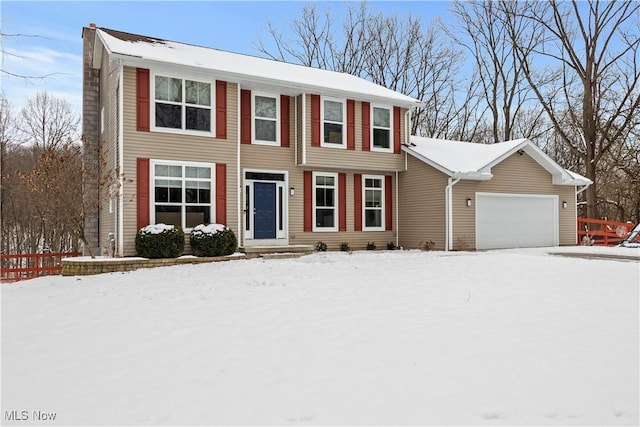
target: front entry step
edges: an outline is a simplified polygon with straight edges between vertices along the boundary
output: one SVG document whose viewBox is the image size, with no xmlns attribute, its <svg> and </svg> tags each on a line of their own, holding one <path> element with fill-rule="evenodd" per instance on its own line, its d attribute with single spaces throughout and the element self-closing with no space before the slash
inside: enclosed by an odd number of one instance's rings
<svg viewBox="0 0 640 427">
<path fill-rule="evenodd" d="M 239 248 L 239 251 L 245 254 L 247 258 L 255 258 L 262 257 L 267 259 L 278 258 L 291 258 L 298 257 L 310 254 L 314 252 L 314 247 L 311 245 L 287 245 L 283 246 L 244 246 Z"/>
</svg>

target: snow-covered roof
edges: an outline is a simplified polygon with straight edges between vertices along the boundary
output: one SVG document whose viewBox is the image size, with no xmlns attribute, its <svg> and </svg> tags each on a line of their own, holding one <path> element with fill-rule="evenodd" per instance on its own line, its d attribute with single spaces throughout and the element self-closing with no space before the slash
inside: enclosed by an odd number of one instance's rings
<svg viewBox="0 0 640 427">
<path fill-rule="evenodd" d="M 559 185 L 588 185 L 593 182 L 577 173 L 566 170 L 559 165 L 528 139 L 520 139 L 492 144 L 484 144 L 411 136 L 410 146 L 404 146 L 403 150 L 451 177 L 472 180 L 488 180 L 492 178 L 491 168 L 513 154 L 518 152 L 527 154 L 535 160 L 553 176 L 553 183 Z"/>
<path fill-rule="evenodd" d="M 127 33 L 99 27 L 96 31 L 97 39 L 106 49 L 108 53 L 134 65 L 145 62 L 152 63 L 172 64 L 182 67 L 189 67 L 216 74 L 224 78 L 239 82 L 254 82 L 296 89 L 301 93 L 306 91 L 330 95 L 346 95 L 356 99 L 369 99 L 390 102 L 407 107 L 420 104 L 418 100 L 355 76 L 345 73 L 335 72 L 210 48 Z"/>
</svg>

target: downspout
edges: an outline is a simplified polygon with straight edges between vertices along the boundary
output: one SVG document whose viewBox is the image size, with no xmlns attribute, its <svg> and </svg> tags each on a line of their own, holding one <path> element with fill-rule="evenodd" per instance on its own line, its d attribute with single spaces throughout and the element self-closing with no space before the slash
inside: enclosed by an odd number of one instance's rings
<svg viewBox="0 0 640 427">
<path fill-rule="evenodd" d="M 302 133 L 302 165 L 306 165 L 306 139 L 307 135 L 306 130 L 306 93 L 303 93 L 302 96 Z"/>
<path fill-rule="evenodd" d="M 575 204 L 576 202 L 575 209 L 575 222 L 573 223 L 577 224 L 578 207 L 578 203 L 577 199 L 579 194 L 586 190 L 589 186 L 591 184 L 587 184 L 582 187 L 582 188 L 578 190 L 578 186 L 574 187 L 576 188 L 575 195 Z M 576 231 L 576 244 L 578 245 L 582 243 L 578 240 L 578 234 Z M 575 230 L 578 231 L 580 230 Z"/>
<path fill-rule="evenodd" d="M 453 244 L 453 217 L 452 212 L 453 208 L 452 204 L 452 187 L 460 181 L 461 177 L 452 178 L 454 177 L 448 177 L 448 184 L 445 188 L 445 228 L 446 232 L 445 241 L 445 251 L 449 251 L 452 250 Z"/>
<path fill-rule="evenodd" d="M 119 64 L 119 77 L 118 100 L 118 168 L 119 174 L 118 181 L 119 185 L 118 198 L 118 206 L 116 218 L 118 229 L 116 234 L 118 243 L 118 254 L 121 258 L 124 253 L 124 151 L 123 147 L 124 129 L 124 102 L 123 98 L 124 76 L 124 68 L 122 64 L 122 61 L 118 60 Z"/>
<path fill-rule="evenodd" d="M 297 97 L 293 97 L 294 101 L 294 152 L 295 164 L 299 166 L 298 151 L 297 143 L 298 137 L 297 126 L 298 112 Z"/>
<path fill-rule="evenodd" d="M 395 246 L 399 248 L 399 197 L 398 193 L 399 189 L 398 178 L 399 175 L 397 170 L 395 173 L 395 223 L 396 237 Z"/>
<path fill-rule="evenodd" d="M 242 185 L 240 164 L 241 140 L 241 124 L 242 120 L 237 120 L 237 155 L 236 164 L 237 186 L 237 215 L 238 233 L 241 237 L 239 246 L 244 246 L 245 231 L 242 219 L 242 214 L 243 210 L 242 205 Z M 241 90 L 240 83 L 237 83 L 237 117 L 241 117 Z"/>
<path fill-rule="evenodd" d="M 586 185 L 581 188 L 581 189 L 576 191 L 576 197 L 584 191 L 591 185 L 589 184 Z"/>
</svg>

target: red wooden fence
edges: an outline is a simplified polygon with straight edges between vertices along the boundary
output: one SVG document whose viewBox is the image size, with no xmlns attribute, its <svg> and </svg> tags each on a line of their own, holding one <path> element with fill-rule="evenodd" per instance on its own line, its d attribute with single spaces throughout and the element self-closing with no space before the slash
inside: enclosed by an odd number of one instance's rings
<svg viewBox="0 0 640 427">
<path fill-rule="evenodd" d="M 577 226 L 578 230 L 578 245 L 586 244 L 587 240 L 591 241 L 593 245 L 604 246 L 611 246 L 618 245 L 631 231 L 635 225 L 631 223 L 625 223 L 606 220 L 601 220 L 585 218 L 578 218 Z"/>
<path fill-rule="evenodd" d="M 62 273 L 61 258 L 81 256 L 81 252 L 67 252 L 65 253 L 51 253 L 29 254 L 0 254 L 0 282 L 11 282 L 49 275 Z"/>
</svg>

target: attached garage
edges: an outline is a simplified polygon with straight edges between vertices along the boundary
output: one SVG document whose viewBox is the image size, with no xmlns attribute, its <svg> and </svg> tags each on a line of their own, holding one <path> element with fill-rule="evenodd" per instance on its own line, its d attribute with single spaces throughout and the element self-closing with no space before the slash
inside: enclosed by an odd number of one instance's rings
<svg viewBox="0 0 640 427">
<path fill-rule="evenodd" d="M 399 241 L 403 247 L 423 247 L 425 242 L 433 242 L 432 248 L 442 250 L 477 250 L 526 247 L 548 247 L 577 244 L 577 195 L 590 185 L 591 181 L 560 166 L 528 139 L 523 139 L 491 144 L 480 144 L 412 136 L 410 145 L 403 148 L 407 155 L 407 168 L 400 178 L 399 202 L 400 212 Z"/>
<path fill-rule="evenodd" d="M 494 193 L 476 193 L 476 249 L 481 250 L 486 249 L 557 246 L 559 242 L 559 224 L 558 209 L 559 199 L 557 195 L 506 194 Z"/>
</svg>

